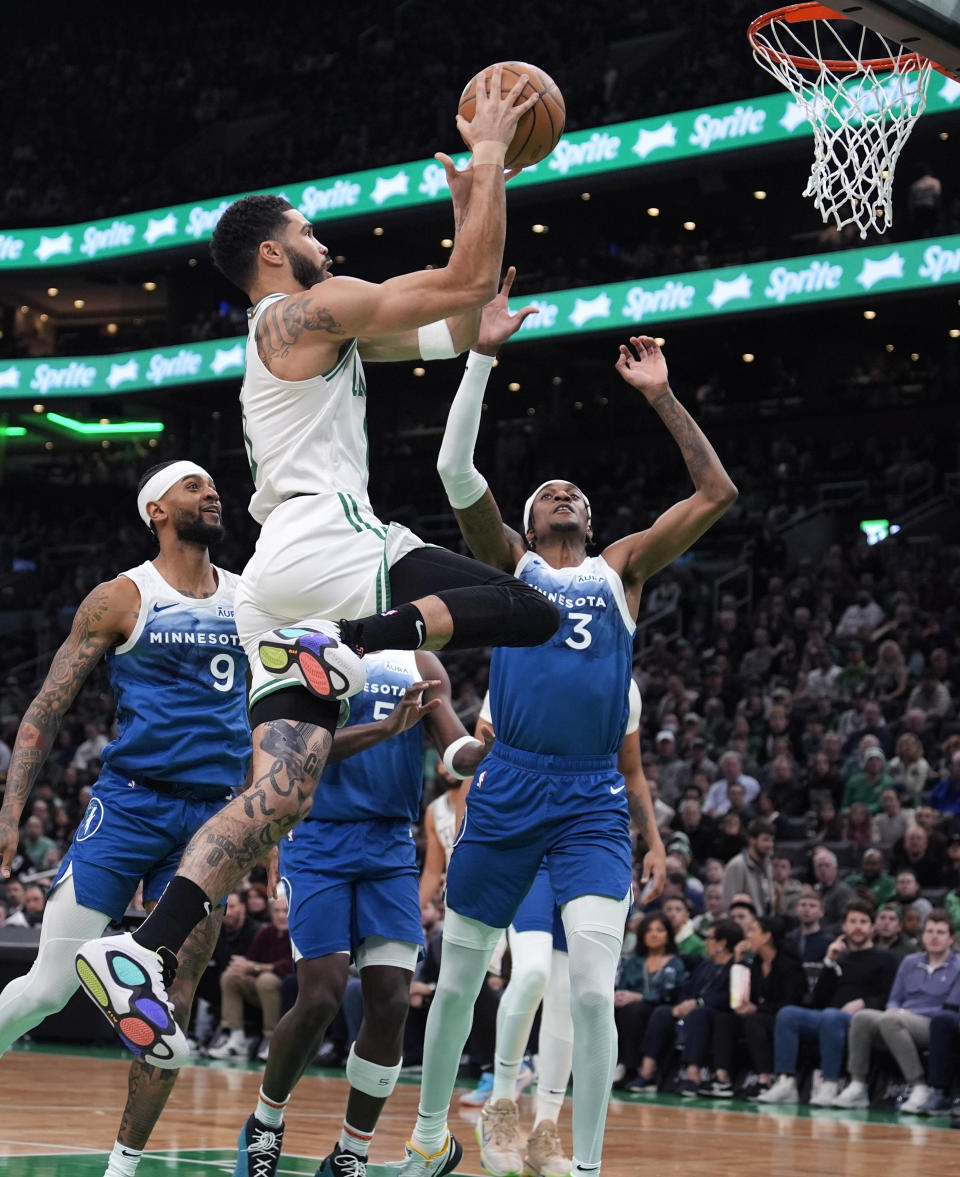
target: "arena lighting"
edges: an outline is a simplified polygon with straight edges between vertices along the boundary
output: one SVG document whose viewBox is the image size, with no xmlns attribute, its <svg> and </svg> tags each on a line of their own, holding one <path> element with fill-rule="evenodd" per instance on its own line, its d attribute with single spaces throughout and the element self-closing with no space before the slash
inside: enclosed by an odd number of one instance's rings
<svg viewBox="0 0 960 1177">
<path fill-rule="evenodd" d="M 651 217 L 656 217 L 660 215 L 660 208 L 653 206 L 646 209 L 647 215 Z"/>
<path fill-rule="evenodd" d="M 121 435 L 155 433 L 162 433 L 165 427 L 162 422 L 150 421 L 133 421 L 115 422 L 105 425 L 99 422 L 83 422 L 52 411 L 46 413 L 46 421 L 79 435 L 101 438 L 105 435 Z"/>
<path fill-rule="evenodd" d="M 953 339 L 960 337 L 960 329 L 956 328 L 951 328 L 948 332 L 949 337 Z"/>
<path fill-rule="evenodd" d="M 688 231 L 694 231 L 696 228 L 696 222 L 691 220 L 683 221 L 683 228 Z"/>
<path fill-rule="evenodd" d="M 510 382 L 508 385 L 508 391 L 512 392 L 516 392 L 520 391 L 521 385 L 517 382 Z"/>
<path fill-rule="evenodd" d="M 549 232 L 548 226 L 540 223 L 536 223 L 531 226 L 532 232 L 536 234 L 544 234 Z"/>
<path fill-rule="evenodd" d="M 154 292 L 157 288 L 156 282 L 152 281 L 146 281 L 142 283 L 144 291 L 149 292 Z"/>
<path fill-rule="evenodd" d="M 580 197 L 582 201 L 586 202 L 591 199 L 591 192 L 583 192 Z"/>
<path fill-rule="evenodd" d="M 451 249 L 453 245 L 453 240 L 445 236 L 440 243 L 442 248 L 447 249 Z"/>
<path fill-rule="evenodd" d="M 56 297 L 59 293 L 59 288 L 52 286 L 47 288 L 47 295 L 51 297 Z"/>
<path fill-rule="evenodd" d="M 764 190 L 755 190 L 752 194 L 755 199 L 759 201 L 765 200 L 767 196 L 767 192 Z"/>
<path fill-rule="evenodd" d="M 426 372 L 425 368 L 418 366 L 412 370 L 414 376 L 419 377 L 425 376 Z"/>
<path fill-rule="evenodd" d="M 877 317 L 877 312 L 873 310 L 865 310 L 863 313 L 863 318 L 867 320 L 873 320 Z"/>
</svg>

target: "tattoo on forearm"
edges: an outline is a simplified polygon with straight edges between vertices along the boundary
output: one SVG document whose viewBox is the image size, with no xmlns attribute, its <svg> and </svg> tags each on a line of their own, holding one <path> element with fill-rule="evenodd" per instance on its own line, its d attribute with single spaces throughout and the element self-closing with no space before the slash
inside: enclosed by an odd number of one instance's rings
<svg viewBox="0 0 960 1177">
<path fill-rule="evenodd" d="M 56 653 L 41 689 L 27 709 L 18 732 L 7 775 L 6 797 L 23 805 L 44 762 L 65 714 L 82 684 L 112 642 L 120 637 L 118 633 L 104 632 L 103 623 L 111 608 L 111 595 L 106 585 L 100 585 L 90 593 L 78 608 L 69 637 Z"/>
<path fill-rule="evenodd" d="M 255 333 L 258 352 L 261 361 L 269 368 L 271 361 L 286 358 L 292 348 L 305 332 L 321 332 L 334 336 L 345 336 L 344 329 L 328 309 L 311 305 L 311 295 L 307 293 L 276 302 L 266 309 L 260 319 Z"/>
<path fill-rule="evenodd" d="M 649 846 L 649 825 L 647 812 L 641 798 L 634 793 L 628 792 L 627 796 L 630 818 L 637 827 L 640 835 L 645 845 Z"/>
<path fill-rule="evenodd" d="M 669 390 L 650 403 L 658 414 L 677 443 L 694 484 L 699 487 L 701 478 L 710 470 L 711 462 L 720 465 L 715 453 L 707 439 L 687 411 Z"/>
</svg>

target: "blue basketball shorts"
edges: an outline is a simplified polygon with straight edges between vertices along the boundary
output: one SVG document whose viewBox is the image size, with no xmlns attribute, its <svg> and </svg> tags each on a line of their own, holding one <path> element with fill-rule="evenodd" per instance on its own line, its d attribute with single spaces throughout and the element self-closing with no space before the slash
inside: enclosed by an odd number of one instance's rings
<svg viewBox="0 0 960 1177">
<path fill-rule="evenodd" d="M 617 770 L 615 757 L 548 756 L 519 750 L 497 741 L 478 769 L 467 798 L 466 812 L 451 857 L 447 881 L 447 904 L 455 912 L 501 929 L 510 926 L 544 859 L 555 903 L 560 906 L 583 895 L 599 895 L 621 900 L 630 890 L 632 879 L 631 847 L 624 777 Z"/>
<path fill-rule="evenodd" d="M 563 952 L 567 952 L 567 944 L 565 932 L 559 908 L 555 901 L 548 868 L 545 860 L 541 864 L 530 890 L 521 902 L 511 926 L 515 932 L 539 931 L 552 934 L 554 949 Z"/>
<path fill-rule="evenodd" d="M 105 768 L 93 789 L 91 799 L 54 882 L 54 888 L 70 870 L 78 903 L 109 916 L 112 921 L 120 921 L 133 897 L 142 878 L 144 903 L 159 899 L 178 866 L 184 849 L 196 831 L 227 802 L 228 796 L 215 800 L 190 800 L 158 793 Z"/>
<path fill-rule="evenodd" d="M 353 954 L 369 936 L 423 945 L 416 850 L 408 820 L 327 822 L 307 818 L 280 843 L 280 869 L 288 891 L 290 936 L 298 955 L 308 960 L 343 951 Z"/>
</svg>

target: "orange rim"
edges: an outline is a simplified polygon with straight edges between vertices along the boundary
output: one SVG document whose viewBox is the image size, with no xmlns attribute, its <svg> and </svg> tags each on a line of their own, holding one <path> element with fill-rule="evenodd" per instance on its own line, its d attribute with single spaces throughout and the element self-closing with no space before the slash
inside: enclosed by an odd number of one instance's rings
<svg viewBox="0 0 960 1177">
<path fill-rule="evenodd" d="M 798 69 L 819 71 L 825 67 L 835 73 L 852 73 L 868 69 L 876 71 L 891 70 L 898 66 L 921 70 L 929 60 L 921 54 L 908 53 L 895 59 L 890 56 L 863 60 L 820 59 L 789 54 L 759 41 L 756 35 L 776 21 L 792 24 L 822 20 L 847 20 L 851 18 L 817 2 L 805 2 L 782 7 L 757 17 L 748 27 L 748 37 L 754 50 L 771 61 L 782 63 L 789 61 Z M 940 69 L 935 63 L 931 63 L 935 68 Z"/>
</svg>

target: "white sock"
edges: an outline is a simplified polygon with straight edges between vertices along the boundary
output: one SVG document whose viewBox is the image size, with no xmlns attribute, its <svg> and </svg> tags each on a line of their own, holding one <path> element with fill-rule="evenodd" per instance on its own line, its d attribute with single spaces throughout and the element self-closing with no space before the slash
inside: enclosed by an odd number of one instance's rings
<svg viewBox="0 0 960 1177">
<path fill-rule="evenodd" d="M 497 1023 L 494 1082 L 491 1098 L 515 1100 L 517 1078 L 527 1046 L 534 1018 L 549 979 L 553 939 L 551 933 L 531 931 L 517 933 L 511 930 L 509 937 L 511 956 L 511 978 L 501 997 L 497 1013 Z"/>
<path fill-rule="evenodd" d="M 279 1127 L 283 1122 L 284 1111 L 290 1099 L 290 1094 L 282 1102 L 271 1099 L 265 1095 L 261 1086 L 258 1093 L 258 1102 L 255 1112 L 255 1116 L 258 1121 L 269 1127 Z"/>
<path fill-rule="evenodd" d="M 142 1155 L 142 1150 L 129 1148 L 117 1141 L 110 1155 L 104 1177 L 134 1177 Z"/>
<path fill-rule="evenodd" d="M 570 1004 L 570 983 L 568 957 L 566 953 L 553 949 L 550 977 L 544 996 L 540 1027 L 535 1125 L 546 1119 L 556 1124 L 559 1118 L 570 1077 L 573 1053 L 573 1023 Z"/>
<path fill-rule="evenodd" d="M 366 1131 L 355 1128 L 344 1119 L 342 1130 L 338 1144 L 341 1150 L 345 1150 L 356 1156 L 366 1157 L 374 1134 L 374 1130 Z"/>
<path fill-rule="evenodd" d="M 473 1021 L 473 1008 L 500 932 L 474 920 L 462 916 L 448 908 L 445 922 L 441 964 L 436 988 L 426 1022 L 420 1099 L 416 1126 L 411 1138 L 414 1147 L 429 1156 L 443 1149 L 447 1133 L 447 1115 L 462 1055 Z"/>
<path fill-rule="evenodd" d="M 585 1163 L 573 1158 L 573 1165 L 571 1171 L 571 1177 L 598 1177 L 600 1170 L 600 1162 L 592 1163 Z"/>
</svg>

